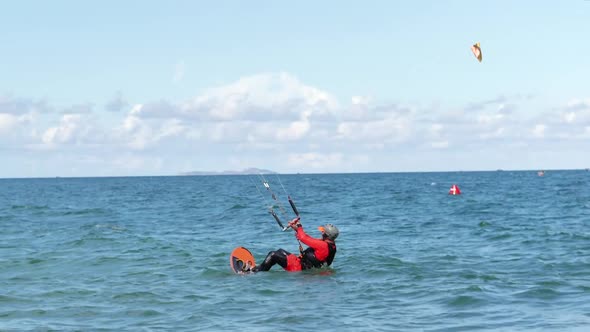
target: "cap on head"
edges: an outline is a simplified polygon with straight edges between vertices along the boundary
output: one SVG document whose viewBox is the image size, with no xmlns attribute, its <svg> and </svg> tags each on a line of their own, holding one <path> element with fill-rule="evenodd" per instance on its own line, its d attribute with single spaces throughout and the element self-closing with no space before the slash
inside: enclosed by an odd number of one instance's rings
<svg viewBox="0 0 590 332">
<path fill-rule="evenodd" d="M 334 240 L 338 237 L 339 233 L 339 231 L 337 227 L 332 224 L 326 224 L 326 225 L 318 227 L 318 228 L 322 233 L 326 235 L 326 237 L 332 240 Z"/>
</svg>

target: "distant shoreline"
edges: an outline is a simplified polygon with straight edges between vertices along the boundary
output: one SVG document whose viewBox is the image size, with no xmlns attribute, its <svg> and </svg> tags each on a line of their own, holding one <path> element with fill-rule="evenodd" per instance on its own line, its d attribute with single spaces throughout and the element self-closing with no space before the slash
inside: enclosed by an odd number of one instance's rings
<svg viewBox="0 0 590 332">
<path fill-rule="evenodd" d="M 243 170 L 237 171 L 233 170 L 215 171 L 194 171 L 181 173 L 180 176 L 201 176 L 222 175 L 246 175 L 269 174 L 278 174 L 278 173 L 270 170 L 254 168 L 248 168 Z"/>
<path fill-rule="evenodd" d="M 532 172 L 536 174 L 541 169 L 498 169 L 494 170 L 466 170 L 444 171 L 377 171 L 355 172 L 344 172 L 308 173 L 304 172 L 290 173 L 283 173 L 265 170 L 263 172 L 245 173 L 241 171 L 197 172 L 188 172 L 176 174 L 142 175 L 115 175 L 95 176 L 91 175 L 85 176 L 61 176 L 25 177 L 0 177 L 0 180 L 21 179 L 65 179 L 88 178 L 115 178 L 138 177 L 175 177 L 198 176 L 233 176 L 256 175 L 260 174 L 267 175 L 267 174 L 274 175 L 332 175 L 355 174 L 402 174 L 431 173 L 473 173 L 480 172 L 484 173 L 495 172 L 505 173 L 514 172 Z M 590 172 L 589 168 L 576 168 L 572 169 L 543 169 L 546 174 L 551 172 L 566 171 L 581 171 Z"/>
</svg>

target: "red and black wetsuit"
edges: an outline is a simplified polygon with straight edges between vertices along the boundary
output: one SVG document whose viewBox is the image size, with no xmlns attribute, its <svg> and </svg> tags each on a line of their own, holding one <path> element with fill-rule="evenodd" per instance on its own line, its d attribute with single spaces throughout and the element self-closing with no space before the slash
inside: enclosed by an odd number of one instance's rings
<svg viewBox="0 0 590 332">
<path fill-rule="evenodd" d="M 290 253 L 283 249 L 269 252 L 263 263 L 256 267 L 256 271 L 268 271 L 274 264 L 278 264 L 287 271 L 299 271 L 309 269 L 315 267 L 321 267 L 324 265 L 331 265 L 336 253 L 336 247 L 335 242 L 329 239 L 325 236 L 321 239 L 311 237 L 304 232 L 303 227 L 299 226 L 296 230 L 296 236 L 298 240 L 309 246 L 300 256 Z"/>
</svg>

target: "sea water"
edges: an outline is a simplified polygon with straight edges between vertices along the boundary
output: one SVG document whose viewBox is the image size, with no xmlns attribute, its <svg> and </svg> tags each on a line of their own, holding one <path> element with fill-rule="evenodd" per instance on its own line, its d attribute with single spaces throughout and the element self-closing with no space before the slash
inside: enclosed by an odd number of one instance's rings
<svg viewBox="0 0 590 332">
<path fill-rule="evenodd" d="M 281 248 L 296 253 L 299 247 L 292 231 L 282 232 L 266 208 L 274 202 L 257 176 L 223 176 L 0 179 L 0 331 L 367 331 L 590 330 L 590 171 L 547 171 L 542 178 L 536 171 L 499 171 L 487 172 L 266 175 L 267 180 L 283 205 L 274 207 L 284 223 L 294 216 L 286 200 L 286 192 L 292 196 L 301 214 L 301 221 L 308 234 L 319 237 L 317 226 L 331 222 L 340 229 L 337 254 L 332 267 L 289 274 L 276 265 L 270 272 L 242 276 L 231 273 L 228 254 L 237 246 L 247 246 L 260 262 L 270 250 Z M 452 184 L 457 184 L 463 193 L 456 196 L 447 195 Z"/>
</svg>

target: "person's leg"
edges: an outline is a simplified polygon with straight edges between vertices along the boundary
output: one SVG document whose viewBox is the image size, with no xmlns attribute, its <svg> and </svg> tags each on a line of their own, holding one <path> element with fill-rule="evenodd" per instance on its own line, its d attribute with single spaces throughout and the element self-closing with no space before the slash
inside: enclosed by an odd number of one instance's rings
<svg viewBox="0 0 590 332">
<path fill-rule="evenodd" d="M 287 267 L 288 259 L 287 259 L 290 253 L 283 249 L 279 249 L 275 251 L 270 251 L 263 262 L 259 265 L 254 268 L 253 271 L 266 271 L 270 270 L 273 265 L 278 264 L 284 269 Z"/>
</svg>

